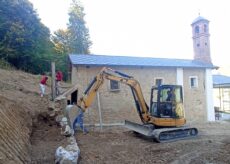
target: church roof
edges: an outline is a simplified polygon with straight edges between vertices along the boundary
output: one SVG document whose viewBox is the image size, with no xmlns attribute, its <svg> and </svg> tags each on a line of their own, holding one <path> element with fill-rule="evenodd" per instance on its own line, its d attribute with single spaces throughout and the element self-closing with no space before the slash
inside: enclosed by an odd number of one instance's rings
<svg viewBox="0 0 230 164">
<path fill-rule="evenodd" d="M 133 66 L 154 67 L 174 67 L 201 68 L 218 68 L 212 64 L 200 62 L 198 61 L 186 59 L 176 59 L 162 58 L 142 57 L 121 56 L 112 56 L 100 55 L 96 55 L 90 54 L 92 55 L 80 54 L 70 54 L 69 56 L 70 62 L 74 65 L 78 65 L 99 66 Z"/>
<path fill-rule="evenodd" d="M 203 21 L 204 20 L 209 22 L 207 19 L 199 15 L 192 23 L 192 24 L 196 23 L 200 21 Z"/>
</svg>

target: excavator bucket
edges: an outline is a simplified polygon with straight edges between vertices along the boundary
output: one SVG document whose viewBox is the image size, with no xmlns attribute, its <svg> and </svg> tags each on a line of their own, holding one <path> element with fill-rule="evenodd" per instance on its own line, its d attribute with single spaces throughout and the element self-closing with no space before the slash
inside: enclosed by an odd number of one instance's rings
<svg viewBox="0 0 230 164">
<path fill-rule="evenodd" d="M 185 126 L 177 128 L 166 128 L 154 129 L 153 126 L 143 125 L 142 125 L 132 122 L 125 120 L 125 127 L 136 132 L 149 138 L 151 138 L 157 141 L 158 142 L 169 142 L 179 140 L 192 138 L 197 136 L 198 135 L 198 131 L 197 128 L 193 127 L 189 127 Z"/>
<path fill-rule="evenodd" d="M 125 121 L 125 127 L 131 130 L 141 134 L 148 137 L 151 137 L 152 133 L 154 129 L 153 128 L 149 126 L 145 126 L 137 123 L 126 120 Z"/>
</svg>

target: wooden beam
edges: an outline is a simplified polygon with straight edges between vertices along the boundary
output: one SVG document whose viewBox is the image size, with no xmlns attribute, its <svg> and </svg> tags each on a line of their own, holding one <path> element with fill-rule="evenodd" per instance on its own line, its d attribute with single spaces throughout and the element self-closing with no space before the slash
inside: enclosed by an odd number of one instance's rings
<svg viewBox="0 0 230 164">
<path fill-rule="evenodd" d="M 52 71 L 51 69 L 52 73 L 52 76 L 51 81 L 52 79 L 51 86 L 52 100 L 53 102 L 56 97 L 56 90 L 55 75 L 55 62 L 53 62 L 51 63 L 51 67 Z"/>
</svg>

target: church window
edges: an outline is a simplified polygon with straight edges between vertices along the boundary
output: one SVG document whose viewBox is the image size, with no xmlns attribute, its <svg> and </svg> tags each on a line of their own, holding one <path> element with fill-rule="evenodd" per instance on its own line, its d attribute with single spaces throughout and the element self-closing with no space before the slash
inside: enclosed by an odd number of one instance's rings
<svg viewBox="0 0 230 164">
<path fill-rule="evenodd" d="M 118 81 L 110 80 L 110 91 L 116 91 L 120 90 L 120 86 Z"/>
<path fill-rule="evenodd" d="M 204 32 L 207 32 L 207 26 L 208 25 L 204 24 Z"/>
<path fill-rule="evenodd" d="M 198 77 L 196 76 L 191 76 L 189 77 L 190 81 L 190 88 L 197 88 L 198 86 Z"/>
<path fill-rule="evenodd" d="M 158 86 L 163 84 L 163 79 L 161 78 L 155 78 L 155 85 Z"/>
</svg>

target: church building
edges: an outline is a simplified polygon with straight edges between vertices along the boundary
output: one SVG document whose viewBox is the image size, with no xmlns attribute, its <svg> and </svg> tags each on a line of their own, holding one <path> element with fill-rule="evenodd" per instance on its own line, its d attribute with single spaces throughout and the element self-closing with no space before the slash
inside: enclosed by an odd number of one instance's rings
<svg viewBox="0 0 230 164">
<path fill-rule="evenodd" d="M 212 70 L 218 68 L 212 64 L 210 49 L 209 21 L 199 15 L 191 24 L 192 30 L 193 47 L 194 53 L 194 58 L 190 60 L 186 59 L 153 58 L 149 57 L 112 56 L 101 55 L 71 54 L 69 56 L 71 71 L 71 80 L 73 85 L 78 84 L 79 85 L 78 96 L 80 97 L 91 81 L 99 72 L 103 67 L 109 67 L 134 77 L 140 83 L 146 102 L 149 103 L 150 99 L 150 93 L 152 86 L 162 84 L 175 84 L 183 86 L 183 93 L 185 116 L 188 122 L 199 122 L 214 121 L 215 119 L 213 100 L 213 90 Z M 131 90 L 128 86 L 114 81 L 106 80 L 100 88 L 92 106 L 86 111 L 85 116 L 86 123 L 93 124 L 98 124 L 100 120 L 105 124 L 113 124 L 122 123 L 125 119 L 138 122 L 140 119 L 136 110 Z"/>
</svg>

